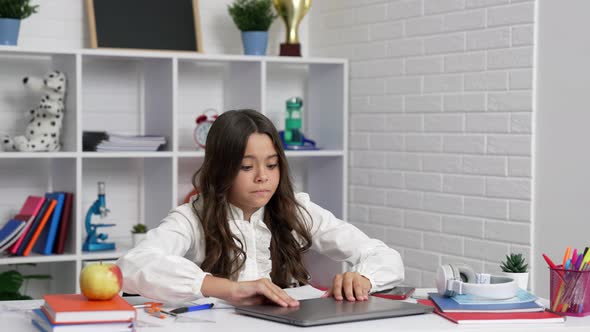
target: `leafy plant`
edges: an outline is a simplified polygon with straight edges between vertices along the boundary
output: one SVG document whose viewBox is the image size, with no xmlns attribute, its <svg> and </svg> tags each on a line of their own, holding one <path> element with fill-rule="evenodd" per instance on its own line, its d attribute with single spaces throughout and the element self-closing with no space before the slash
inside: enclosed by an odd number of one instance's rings
<svg viewBox="0 0 590 332">
<path fill-rule="evenodd" d="M 272 23 L 277 17 L 272 8 L 272 0 L 237 0 L 232 4 L 228 6 L 228 11 L 239 30 L 244 31 L 267 31 Z"/>
<path fill-rule="evenodd" d="M 146 233 L 147 231 L 147 227 L 145 224 L 137 223 L 139 224 L 135 224 L 132 228 L 132 230 L 131 232 L 135 234 L 136 233 Z"/>
<path fill-rule="evenodd" d="M 525 258 L 520 254 L 511 254 L 506 256 L 506 260 L 502 262 L 501 267 L 503 272 L 518 273 L 523 273 L 527 272 L 528 268 L 528 264 L 525 264 Z"/>
<path fill-rule="evenodd" d="M 27 275 L 23 275 L 15 268 L 15 270 L 11 270 L 0 273 L 0 301 L 17 300 L 25 300 L 32 299 L 30 296 L 19 293 L 21 288 L 25 283 L 25 290 L 28 280 L 35 279 L 52 279 L 51 275 L 43 275 L 37 274 Z M 28 264 L 33 266 L 36 264 Z"/>
<path fill-rule="evenodd" d="M 0 18 L 24 19 L 37 12 L 38 5 L 30 5 L 30 0 L 0 0 Z"/>
</svg>

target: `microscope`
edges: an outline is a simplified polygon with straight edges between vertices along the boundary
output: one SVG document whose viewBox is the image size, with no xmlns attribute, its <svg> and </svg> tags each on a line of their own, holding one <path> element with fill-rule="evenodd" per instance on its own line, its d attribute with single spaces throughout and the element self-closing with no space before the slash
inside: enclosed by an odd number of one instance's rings
<svg viewBox="0 0 590 332">
<path fill-rule="evenodd" d="M 83 245 L 83 251 L 90 251 L 113 250 L 115 249 L 115 243 L 111 242 L 104 242 L 108 237 L 108 235 L 104 233 L 97 233 L 97 229 L 101 227 L 111 227 L 116 225 L 114 224 L 106 224 L 102 223 L 96 224 L 91 224 L 91 219 L 92 215 L 98 215 L 102 218 L 106 217 L 110 210 L 106 208 L 105 191 L 105 182 L 98 182 L 98 196 L 96 200 L 89 209 L 86 215 L 85 225 L 87 236 Z"/>
</svg>

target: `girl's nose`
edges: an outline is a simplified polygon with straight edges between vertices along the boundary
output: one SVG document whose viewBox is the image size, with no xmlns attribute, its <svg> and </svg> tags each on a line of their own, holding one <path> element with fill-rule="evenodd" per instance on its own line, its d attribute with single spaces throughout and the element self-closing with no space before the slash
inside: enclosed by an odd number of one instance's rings
<svg viewBox="0 0 590 332">
<path fill-rule="evenodd" d="M 260 172 L 256 178 L 256 182 L 259 183 L 264 183 L 264 182 L 268 181 L 268 177 L 264 172 Z"/>
</svg>

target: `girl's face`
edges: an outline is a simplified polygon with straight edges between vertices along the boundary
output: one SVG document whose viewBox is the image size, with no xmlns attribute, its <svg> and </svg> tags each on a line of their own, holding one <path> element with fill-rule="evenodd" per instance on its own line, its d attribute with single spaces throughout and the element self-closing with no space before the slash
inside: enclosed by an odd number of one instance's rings
<svg viewBox="0 0 590 332">
<path fill-rule="evenodd" d="M 267 204 L 278 187 L 280 177 L 279 160 L 278 156 L 270 137 L 265 134 L 254 133 L 249 136 L 246 148 L 238 174 L 234 180 L 229 195 L 229 202 L 241 209 L 243 211 L 245 220 L 249 220 L 251 215 L 257 210 Z"/>
</svg>

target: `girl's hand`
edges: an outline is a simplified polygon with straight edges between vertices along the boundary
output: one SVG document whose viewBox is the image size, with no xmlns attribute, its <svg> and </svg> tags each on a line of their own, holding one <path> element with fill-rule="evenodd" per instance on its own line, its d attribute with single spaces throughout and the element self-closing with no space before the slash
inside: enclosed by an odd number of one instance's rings
<svg viewBox="0 0 590 332">
<path fill-rule="evenodd" d="M 356 300 L 361 301 L 368 300 L 368 294 L 372 286 L 370 281 L 368 279 L 357 272 L 347 272 L 342 274 L 338 274 L 334 277 L 332 286 L 322 297 L 333 297 L 337 300 L 342 300 L 345 298 L 349 301 L 354 301 Z"/>
<path fill-rule="evenodd" d="M 292 307 L 299 306 L 299 302 L 291 297 L 282 289 L 276 285 L 270 280 L 266 278 L 256 280 L 252 281 L 234 282 L 229 298 L 225 300 L 235 305 L 251 305 L 264 303 L 267 299 L 283 307 Z"/>
</svg>

